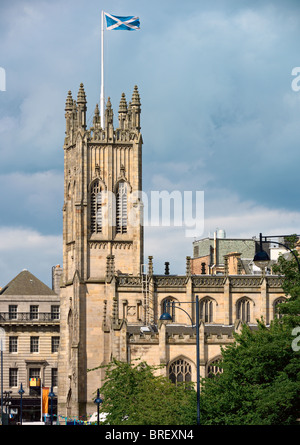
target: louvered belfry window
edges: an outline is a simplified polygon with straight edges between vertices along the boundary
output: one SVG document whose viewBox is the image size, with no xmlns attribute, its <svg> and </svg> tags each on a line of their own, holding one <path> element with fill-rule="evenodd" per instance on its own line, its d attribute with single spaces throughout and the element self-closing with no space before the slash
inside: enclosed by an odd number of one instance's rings
<svg viewBox="0 0 300 445">
<path fill-rule="evenodd" d="M 116 197 L 116 232 L 119 233 L 127 233 L 127 186 L 126 182 L 120 182 L 118 188 L 118 189 Z"/>
<path fill-rule="evenodd" d="M 94 233 L 101 233 L 102 231 L 102 190 L 99 181 L 95 181 L 92 187 L 91 194 L 91 232 Z"/>
</svg>

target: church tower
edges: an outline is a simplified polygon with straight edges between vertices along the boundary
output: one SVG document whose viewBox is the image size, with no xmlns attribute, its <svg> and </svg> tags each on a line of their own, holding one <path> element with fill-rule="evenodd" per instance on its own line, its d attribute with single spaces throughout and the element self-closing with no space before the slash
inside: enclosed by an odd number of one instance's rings
<svg viewBox="0 0 300 445">
<path fill-rule="evenodd" d="M 105 370 L 101 369 L 89 373 L 88 370 L 107 363 L 114 357 L 122 356 L 121 329 L 119 315 L 119 304 L 114 282 L 116 275 L 140 275 L 143 261 L 143 246 L 142 205 L 139 193 L 142 189 L 142 137 L 140 131 L 141 106 L 138 88 L 134 87 L 131 101 L 128 105 L 124 92 L 121 97 L 118 113 L 118 127 L 114 128 L 112 105 L 108 97 L 105 113 L 105 125 L 102 129 L 98 105 L 96 105 L 91 128 L 87 128 L 87 102 L 83 84 L 80 84 L 76 102 L 69 90 L 65 108 L 66 128 L 64 146 L 64 193 L 63 216 L 63 275 L 61 289 L 61 339 L 58 368 L 59 376 L 58 413 L 67 416 L 80 416 L 95 411 L 93 400 L 95 391 L 103 382 Z"/>
</svg>

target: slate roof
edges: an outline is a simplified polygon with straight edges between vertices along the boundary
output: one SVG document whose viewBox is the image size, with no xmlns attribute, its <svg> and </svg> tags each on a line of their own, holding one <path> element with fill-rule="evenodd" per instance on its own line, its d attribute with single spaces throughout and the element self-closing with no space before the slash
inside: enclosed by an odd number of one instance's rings
<svg viewBox="0 0 300 445">
<path fill-rule="evenodd" d="M 31 273 L 27 270 L 23 270 L 12 280 L 5 286 L 0 290 L 0 295 L 56 295 L 55 292 L 37 278 Z"/>
</svg>

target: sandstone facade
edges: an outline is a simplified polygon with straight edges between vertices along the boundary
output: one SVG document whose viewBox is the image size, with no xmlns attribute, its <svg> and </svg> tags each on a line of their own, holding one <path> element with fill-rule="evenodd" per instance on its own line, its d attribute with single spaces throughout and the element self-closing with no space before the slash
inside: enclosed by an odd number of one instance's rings
<svg viewBox="0 0 300 445">
<path fill-rule="evenodd" d="M 142 359 L 151 364 L 165 364 L 161 371 L 173 381 L 196 380 L 196 332 L 189 319 L 195 324 L 195 296 L 200 296 L 200 371 L 202 376 L 218 371 L 217 360 L 220 356 L 221 347 L 233 341 L 233 332 L 241 328 L 241 322 L 246 322 L 255 330 L 257 319 L 262 316 L 267 323 L 276 315 L 276 303 L 285 297 L 277 276 L 257 276 L 241 274 L 230 275 L 227 269 L 219 276 L 195 275 L 191 267 L 191 258 L 186 258 L 186 271 L 182 276 L 162 275 L 153 275 L 153 260 L 150 256 L 145 267 L 143 256 L 143 230 L 142 219 L 143 207 L 139 193 L 142 189 L 142 137 L 140 131 L 141 104 L 137 87 L 134 88 L 131 102 L 127 105 L 124 93 L 121 98 L 118 116 L 118 128 L 114 128 L 112 107 L 109 98 L 105 112 L 105 128 L 101 128 L 99 110 L 96 105 L 92 127 L 87 129 L 86 118 L 87 104 L 84 89 L 81 84 L 76 103 L 69 92 L 66 104 L 66 134 L 64 146 L 65 174 L 63 217 L 63 274 L 60 294 L 61 308 L 58 397 L 58 414 L 65 416 L 81 416 L 95 412 L 94 398 L 96 390 L 103 384 L 105 371 L 102 367 L 89 373 L 89 370 L 106 364 L 114 357 L 120 360 Z M 171 304 L 170 309 L 173 319 L 171 323 L 160 322 L 159 318 L 166 309 L 166 301 Z M 175 306 L 180 306 L 190 317 L 180 310 Z"/>
</svg>

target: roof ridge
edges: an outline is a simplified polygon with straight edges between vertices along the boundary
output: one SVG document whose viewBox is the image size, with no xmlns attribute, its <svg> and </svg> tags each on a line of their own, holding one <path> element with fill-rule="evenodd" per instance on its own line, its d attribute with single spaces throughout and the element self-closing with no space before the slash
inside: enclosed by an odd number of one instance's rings
<svg viewBox="0 0 300 445">
<path fill-rule="evenodd" d="M 56 295 L 54 291 L 30 272 L 26 268 L 17 275 L 5 286 L 0 290 L 0 295 Z"/>
</svg>

